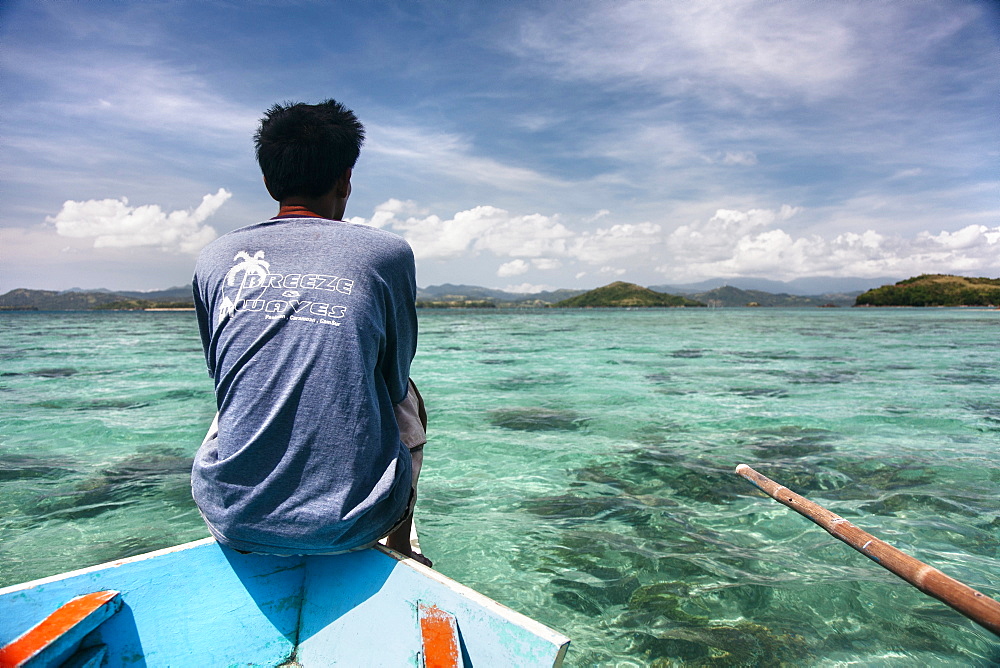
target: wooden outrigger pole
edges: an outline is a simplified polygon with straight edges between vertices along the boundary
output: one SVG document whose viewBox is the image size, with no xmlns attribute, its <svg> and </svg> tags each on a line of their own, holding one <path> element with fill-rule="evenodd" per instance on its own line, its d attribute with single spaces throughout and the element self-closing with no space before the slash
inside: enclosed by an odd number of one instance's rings
<svg viewBox="0 0 1000 668">
<path fill-rule="evenodd" d="M 934 568 L 918 560 L 864 531 L 837 515 L 782 486 L 743 463 L 736 467 L 736 473 L 749 481 L 772 498 L 809 519 L 823 528 L 829 533 L 925 593 L 941 601 L 1000 637 L 1000 603 Z"/>
</svg>

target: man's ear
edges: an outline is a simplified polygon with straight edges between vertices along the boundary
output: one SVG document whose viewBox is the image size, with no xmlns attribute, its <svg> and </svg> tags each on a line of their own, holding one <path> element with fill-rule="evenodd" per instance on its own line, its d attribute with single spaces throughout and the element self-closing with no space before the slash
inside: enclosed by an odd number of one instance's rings
<svg viewBox="0 0 1000 668">
<path fill-rule="evenodd" d="M 338 198 L 344 199 L 348 198 L 351 192 L 351 185 L 352 169 L 348 168 L 337 180 L 334 187 L 335 193 Z"/>
<path fill-rule="evenodd" d="M 266 189 L 269 195 L 276 201 L 278 201 L 278 198 L 274 196 L 269 185 L 267 180 L 266 177 L 262 177 Z"/>
</svg>

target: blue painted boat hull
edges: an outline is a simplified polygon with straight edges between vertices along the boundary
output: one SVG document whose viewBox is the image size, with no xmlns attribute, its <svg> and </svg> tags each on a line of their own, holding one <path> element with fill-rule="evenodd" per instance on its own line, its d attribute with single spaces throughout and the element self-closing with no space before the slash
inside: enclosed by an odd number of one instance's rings
<svg viewBox="0 0 1000 668">
<path fill-rule="evenodd" d="M 100 590 L 119 590 L 125 605 L 90 636 L 85 644 L 106 644 L 108 666 L 277 666 L 293 660 L 302 666 L 422 666 L 418 605 L 434 605 L 456 617 L 465 665 L 494 666 L 560 666 L 569 642 L 564 636 L 421 565 L 379 547 L 341 555 L 284 557 L 240 554 L 208 539 L 0 590 L 0 645 L 11 641 L 73 597 Z"/>
</svg>

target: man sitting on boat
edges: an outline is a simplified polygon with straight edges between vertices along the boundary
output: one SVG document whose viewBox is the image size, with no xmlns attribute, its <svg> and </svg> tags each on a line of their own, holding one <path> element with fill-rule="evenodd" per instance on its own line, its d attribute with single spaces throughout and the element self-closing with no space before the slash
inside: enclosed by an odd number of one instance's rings
<svg viewBox="0 0 1000 668">
<path fill-rule="evenodd" d="M 193 284 L 198 320 L 210 376 L 214 379 L 218 414 L 194 461 L 191 492 L 212 534 L 223 544 L 242 551 L 281 554 L 328 554 L 363 548 L 386 536 L 389 547 L 430 564 L 410 549 L 409 532 L 426 417 L 409 373 L 417 338 L 415 266 L 408 242 L 390 232 L 342 220 L 365 130 L 352 111 L 332 99 L 317 105 L 295 104 L 275 105 L 266 113 L 255 136 L 256 152 L 267 190 L 280 206 L 276 217 L 229 232 L 205 247 L 198 258 Z"/>
</svg>

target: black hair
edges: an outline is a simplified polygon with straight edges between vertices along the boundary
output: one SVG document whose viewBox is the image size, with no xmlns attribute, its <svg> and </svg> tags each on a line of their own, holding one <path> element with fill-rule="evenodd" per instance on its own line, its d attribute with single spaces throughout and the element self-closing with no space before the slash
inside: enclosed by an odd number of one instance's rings
<svg viewBox="0 0 1000 668">
<path fill-rule="evenodd" d="M 332 98 L 318 104 L 290 103 L 276 104 L 267 110 L 254 137 L 257 159 L 271 196 L 279 202 L 290 196 L 318 197 L 328 192 L 341 175 L 356 164 L 365 135 L 364 128 L 352 111 Z"/>
</svg>

